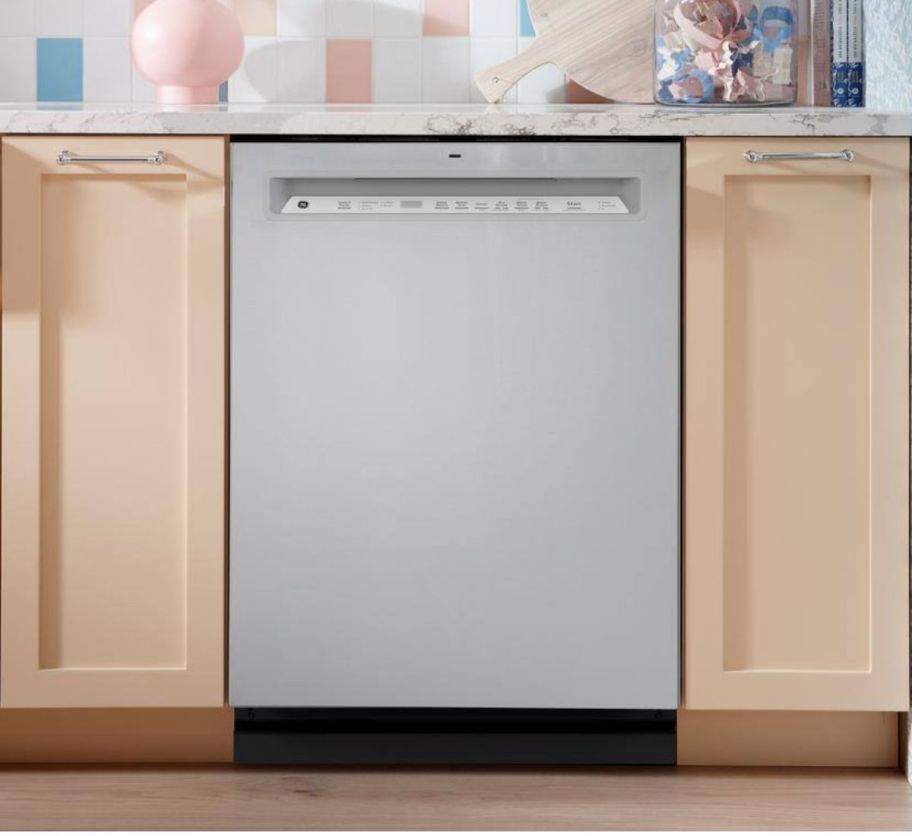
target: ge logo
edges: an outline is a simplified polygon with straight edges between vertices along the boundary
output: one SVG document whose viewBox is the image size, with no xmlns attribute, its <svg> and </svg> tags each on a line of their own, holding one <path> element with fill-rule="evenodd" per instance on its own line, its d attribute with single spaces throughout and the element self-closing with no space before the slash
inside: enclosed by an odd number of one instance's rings
<svg viewBox="0 0 912 836">
<path fill-rule="evenodd" d="M 299 200 L 297 205 L 299 209 L 303 210 L 308 209 L 310 204 L 307 200 Z"/>
</svg>

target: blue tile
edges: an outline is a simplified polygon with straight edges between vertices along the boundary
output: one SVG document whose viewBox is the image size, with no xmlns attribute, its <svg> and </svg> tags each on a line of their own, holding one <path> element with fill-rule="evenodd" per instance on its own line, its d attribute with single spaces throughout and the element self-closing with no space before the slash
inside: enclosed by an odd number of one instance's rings
<svg viewBox="0 0 912 836">
<path fill-rule="evenodd" d="M 530 15 L 528 7 L 527 0 L 518 0 L 518 6 L 520 25 L 520 37 L 534 37 L 536 33 Z"/>
<path fill-rule="evenodd" d="M 37 38 L 37 95 L 39 101 L 79 102 L 83 100 L 83 42 L 81 38 Z"/>
<path fill-rule="evenodd" d="M 224 103 L 228 101 L 228 82 L 224 80 L 219 87 L 219 102 Z"/>
</svg>

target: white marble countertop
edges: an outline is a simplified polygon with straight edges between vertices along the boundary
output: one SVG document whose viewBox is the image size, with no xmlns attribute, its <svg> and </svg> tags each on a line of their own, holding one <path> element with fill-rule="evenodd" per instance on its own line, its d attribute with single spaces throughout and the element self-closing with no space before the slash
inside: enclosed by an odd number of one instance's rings
<svg viewBox="0 0 912 836">
<path fill-rule="evenodd" d="M 661 107 L 652 105 L 434 106 L 250 105 L 234 104 L 172 108 L 138 104 L 86 104 L 74 105 L 0 104 L 0 133 L 135 134 L 215 134 L 345 136 L 542 136 L 554 137 L 655 136 L 912 136 L 912 114 L 854 109 L 833 109 L 794 107 L 722 109 Z"/>
</svg>

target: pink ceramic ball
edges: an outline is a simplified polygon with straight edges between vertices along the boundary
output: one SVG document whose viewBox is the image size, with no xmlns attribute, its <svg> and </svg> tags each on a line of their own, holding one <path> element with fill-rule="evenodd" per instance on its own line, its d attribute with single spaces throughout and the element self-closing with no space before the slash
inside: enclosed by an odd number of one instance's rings
<svg viewBox="0 0 912 836">
<path fill-rule="evenodd" d="M 240 66 L 244 50 L 243 32 L 238 17 L 232 9 L 215 0 L 154 0 L 137 18 L 134 24 L 131 43 L 134 62 L 142 75 L 157 86 L 157 99 L 160 103 L 183 104 L 218 103 L 218 87 Z"/>
</svg>

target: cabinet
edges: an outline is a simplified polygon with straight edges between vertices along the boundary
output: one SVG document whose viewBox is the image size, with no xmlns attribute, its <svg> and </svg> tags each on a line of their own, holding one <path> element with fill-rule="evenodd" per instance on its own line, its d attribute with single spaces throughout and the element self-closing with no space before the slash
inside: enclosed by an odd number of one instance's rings
<svg viewBox="0 0 912 836">
<path fill-rule="evenodd" d="M 5 137 L 2 144 L 2 505 L 0 516 L 0 705 L 9 707 L 156 706 L 221 706 L 224 697 L 225 245 L 225 142 L 223 138 Z M 163 163 L 118 160 L 59 164 L 61 150 L 103 158 L 164 153 Z"/>
<path fill-rule="evenodd" d="M 903 139 L 787 140 L 694 140 L 687 142 L 685 493 L 685 705 L 697 709 L 908 710 L 909 700 L 909 142 Z M 850 148 L 854 160 L 811 158 L 750 163 L 745 151 L 832 152 Z"/>
</svg>

